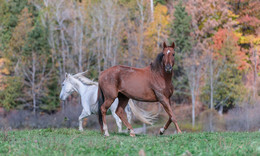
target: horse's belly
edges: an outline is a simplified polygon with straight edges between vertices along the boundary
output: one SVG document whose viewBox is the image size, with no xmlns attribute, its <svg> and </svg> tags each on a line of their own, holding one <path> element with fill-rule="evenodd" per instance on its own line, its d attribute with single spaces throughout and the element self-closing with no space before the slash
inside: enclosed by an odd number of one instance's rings
<svg viewBox="0 0 260 156">
<path fill-rule="evenodd" d="M 154 92 L 151 88 L 148 79 L 144 78 L 144 76 L 138 76 L 134 74 L 129 74 L 128 76 L 124 75 L 125 76 L 121 75 L 121 80 L 118 88 L 121 93 L 132 99 L 140 101 L 152 102 L 157 101 L 157 99 Z"/>
<path fill-rule="evenodd" d="M 134 89 L 132 90 L 128 89 L 126 90 L 119 91 L 121 92 L 121 93 L 130 98 L 138 101 L 149 102 L 156 102 L 157 100 L 157 99 L 153 91 L 154 90 L 148 89 L 150 90 Z"/>
</svg>

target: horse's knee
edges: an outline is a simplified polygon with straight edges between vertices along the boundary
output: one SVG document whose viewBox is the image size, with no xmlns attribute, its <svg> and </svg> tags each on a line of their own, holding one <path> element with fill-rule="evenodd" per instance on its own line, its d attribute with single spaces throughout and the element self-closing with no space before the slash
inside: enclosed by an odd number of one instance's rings
<svg viewBox="0 0 260 156">
<path fill-rule="evenodd" d="M 121 116 L 122 112 L 123 111 L 121 107 L 119 107 L 117 108 L 115 114 L 116 112 L 117 116 Z"/>
<path fill-rule="evenodd" d="M 174 123 L 178 122 L 177 121 L 175 117 L 171 117 L 171 121 Z"/>
<path fill-rule="evenodd" d="M 115 112 L 118 117 L 121 115 L 121 111 L 117 109 L 116 112 Z"/>
<path fill-rule="evenodd" d="M 101 107 L 101 112 L 102 114 L 106 114 L 107 110 L 105 106 L 103 104 Z"/>
</svg>

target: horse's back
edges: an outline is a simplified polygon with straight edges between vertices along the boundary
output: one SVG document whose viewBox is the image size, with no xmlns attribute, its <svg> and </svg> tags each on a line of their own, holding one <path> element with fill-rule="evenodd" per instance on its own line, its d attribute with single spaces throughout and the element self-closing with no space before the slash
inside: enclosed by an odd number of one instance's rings
<svg viewBox="0 0 260 156">
<path fill-rule="evenodd" d="M 125 81 L 129 82 L 128 81 L 137 83 L 137 81 L 142 81 L 143 79 L 146 80 L 149 74 L 149 69 L 145 68 L 138 68 L 126 66 L 121 65 L 117 65 L 110 68 L 109 68 L 101 73 L 99 79 L 99 83 L 103 84 L 104 83 L 108 83 L 108 85 L 120 85 L 120 83 L 124 83 Z"/>
<path fill-rule="evenodd" d="M 102 72 L 99 78 L 99 83 L 103 91 L 109 94 L 112 98 L 117 97 L 119 92 L 130 98 L 131 98 L 142 101 L 156 101 L 156 98 L 152 89 L 150 82 L 150 70 L 148 67 L 144 68 L 136 68 L 127 66 L 123 66 L 119 65 L 121 66 L 115 66 L 108 69 Z"/>
</svg>

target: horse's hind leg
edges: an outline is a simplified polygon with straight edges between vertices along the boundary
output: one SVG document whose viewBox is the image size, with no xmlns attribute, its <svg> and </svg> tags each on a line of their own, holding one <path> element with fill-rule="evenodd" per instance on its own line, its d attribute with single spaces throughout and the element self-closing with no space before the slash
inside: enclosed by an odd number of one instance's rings
<svg viewBox="0 0 260 156">
<path fill-rule="evenodd" d="M 125 110 L 124 110 L 126 106 L 128 103 L 129 98 L 122 94 L 119 94 L 118 96 L 119 102 L 116 112 L 116 113 L 120 118 L 125 125 L 130 131 L 130 136 L 133 136 L 131 137 L 135 136 L 134 130 L 133 129 L 131 125 L 127 120 L 127 116 Z"/>
<path fill-rule="evenodd" d="M 114 99 L 110 98 L 105 98 L 105 100 L 103 104 L 101 105 L 101 109 L 103 124 L 104 135 L 107 136 L 109 136 L 108 129 L 106 121 L 106 114 L 108 109 L 111 105 L 113 103 Z"/>
</svg>

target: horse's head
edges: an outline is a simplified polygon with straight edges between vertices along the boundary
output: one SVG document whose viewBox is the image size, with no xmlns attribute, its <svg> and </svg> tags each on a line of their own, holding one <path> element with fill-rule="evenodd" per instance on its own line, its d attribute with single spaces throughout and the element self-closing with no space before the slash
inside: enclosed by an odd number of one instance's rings
<svg viewBox="0 0 260 156">
<path fill-rule="evenodd" d="M 62 84 L 62 88 L 60 94 L 60 99 L 64 101 L 64 99 L 65 101 L 67 97 L 72 94 L 73 91 L 74 93 L 74 88 L 70 81 L 70 80 L 72 76 L 71 74 L 67 74 L 66 72 L 65 77 L 65 79 Z"/>
<path fill-rule="evenodd" d="M 166 72 L 169 73 L 172 71 L 174 64 L 174 59 L 175 61 L 174 57 L 175 53 L 174 48 L 175 46 L 174 41 L 171 46 L 167 46 L 165 42 L 163 44 L 163 53 L 162 51 L 163 55 L 162 62 Z"/>
</svg>

